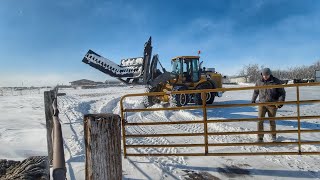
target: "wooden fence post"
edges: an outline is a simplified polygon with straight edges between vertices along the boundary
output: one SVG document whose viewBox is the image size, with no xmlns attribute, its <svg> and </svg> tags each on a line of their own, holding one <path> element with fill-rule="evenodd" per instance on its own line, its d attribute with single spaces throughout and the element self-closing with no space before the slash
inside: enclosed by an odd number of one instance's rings
<svg viewBox="0 0 320 180">
<path fill-rule="evenodd" d="M 52 90 L 48 91 L 45 91 L 44 94 L 44 98 L 45 114 L 46 120 L 47 136 L 47 140 L 48 156 L 49 164 L 52 164 L 53 157 L 53 153 L 52 148 L 53 150 L 52 139 L 53 119 L 53 109 L 52 104 L 54 97 L 54 91 Z"/>
<path fill-rule="evenodd" d="M 84 134 L 85 138 L 86 158 L 86 180 L 97 180 L 101 179 L 108 180 L 121 180 L 122 178 L 121 148 L 121 123 L 119 115 L 111 114 L 89 114 L 84 116 Z"/>
</svg>

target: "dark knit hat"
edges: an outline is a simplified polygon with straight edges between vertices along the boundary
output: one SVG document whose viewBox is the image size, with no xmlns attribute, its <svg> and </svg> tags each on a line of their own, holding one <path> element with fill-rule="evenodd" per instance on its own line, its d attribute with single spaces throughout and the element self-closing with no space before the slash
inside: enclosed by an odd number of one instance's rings
<svg viewBox="0 0 320 180">
<path fill-rule="evenodd" d="M 268 68 L 264 68 L 263 70 L 262 68 L 261 74 L 265 76 L 270 75 L 272 74 L 270 69 Z"/>
</svg>

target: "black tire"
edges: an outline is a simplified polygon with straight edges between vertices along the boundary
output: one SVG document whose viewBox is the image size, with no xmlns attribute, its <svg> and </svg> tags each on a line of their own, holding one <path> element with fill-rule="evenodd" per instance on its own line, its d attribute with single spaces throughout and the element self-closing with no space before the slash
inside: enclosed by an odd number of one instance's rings
<svg viewBox="0 0 320 180">
<path fill-rule="evenodd" d="M 217 92 L 212 92 L 211 94 L 211 98 L 208 102 L 207 100 L 207 104 L 212 104 L 213 103 L 216 96 L 217 96 Z M 216 89 L 216 84 L 213 80 L 209 80 L 210 83 L 212 87 L 212 89 Z"/>
<path fill-rule="evenodd" d="M 189 101 L 189 95 L 187 94 L 172 94 L 171 99 L 170 97 L 170 102 L 171 106 L 175 106 L 179 107 L 187 105 Z M 178 86 L 173 89 L 175 91 L 182 91 L 187 90 L 187 87 L 182 86 Z"/>
<path fill-rule="evenodd" d="M 156 96 L 144 96 L 143 99 L 143 103 L 146 108 L 149 107 L 154 106 L 152 105 L 157 104 L 161 102 Z M 148 86 L 147 88 L 146 86 L 146 91 L 145 91 L 146 93 L 153 92 L 158 92 L 156 87 L 154 87 Z"/>
<path fill-rule="evenodd" d="M 213 88 L 211 84 L 209 82 L 205 82 L 200 84 L 196 87 L 196 90 L 207 89 L 211 89 Z M 214 92 L 209 92 L 208 94 L 207 92 L 206 99 L 206 104 L 212 104 L 214 102 L 215 94 Z M 202 100 L 201 95 L 202 94 L 198 93 L 194 95 L 194 101 L 196 105 L 202 105 Z"/>
</svg>

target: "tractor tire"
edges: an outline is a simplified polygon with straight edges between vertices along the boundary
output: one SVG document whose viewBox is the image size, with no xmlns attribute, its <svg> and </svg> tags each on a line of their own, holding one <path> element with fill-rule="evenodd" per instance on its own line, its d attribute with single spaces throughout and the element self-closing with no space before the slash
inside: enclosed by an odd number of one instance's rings
<svg viewBox="0 0 320 180">
<path fill-rule="evenodd" d="M 144 96 L 143 99 L 143 103 L 146 108 L 149 107 L 154 106 L 152 105 L 157 104 L 161 102 L 156 96 Z M 147 86 L 145 92 L 147 93 L 154 92 L 158 92 L 156 87 Z"/>
<path fill-rule="evenodd" d="M 196 90 L 207 89 L 211 89 L 213 88 L 211 84 L 209 82 L 205 82 L 203 83 L 202 83 L 196 87 Z M 215 93 L 213 92 L 209 92 L 208 94 L 207 92 L 206 99 L 206 104 L 212 104 L 214 101 L 215 97 Z M 201 93 L 196 93 L 194 96 L 194 101 L 196 105 L 202 105 L 202 102 Z"/>
<path fill-rule="evenodd" d="M 212 92 L 211 95 L 211 97 L 214 97 L 210 99 L 211 100 L 206 103 L 208 104 L 212 104 L 213 103 L 216 96 L 217 96 L 217 92 Z M 210 83 L 212 87 L 212 89 L 216 89 L 217 88 L 216 84 L 213 80 L 209 80 Z"/>
<path fill-rule="evenodd" d="M 189 95 L 187 94 L 172 94 L 172 96 L 170 98 L 170 102 L 171 106 L 176 107 L 174 106 L 179 107 L 184 106 L 188 104 L 189 100 Z M 175 91 L 182 91 L 187 90 L 187 87 L 182 86 L 178 86 L 172 89 Z"/>
</svg>

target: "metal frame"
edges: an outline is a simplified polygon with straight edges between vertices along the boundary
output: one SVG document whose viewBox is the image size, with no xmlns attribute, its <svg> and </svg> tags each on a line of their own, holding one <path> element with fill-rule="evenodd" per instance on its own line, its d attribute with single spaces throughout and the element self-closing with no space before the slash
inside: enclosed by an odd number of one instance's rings
<svg viewBox="0 0 320 180">
<path fill-rule="evenodd" d="M 300 94 L 299 87 L 310 86 L 320 86 L 320 83 L 314 82 L 316 83 L 305 83 L 282 85 L 255 86 L 253 87 L 226 88 L 195 90 L 164 92 L 129 94 L 122 97 L 120 101 L 121 114 L 123 138 L 124 157 L 131 156 L 239 156 L 262 155 L 320 155 L 320 152 L 301 152 L 301 146 L 305 144 L 320 144 L 320 141 L 301 141 L 301 133 L 313 133 L 320 132 L 318 129 L 305 130 L 301 130 L 301 119 L 306 120 L 320 118 L 320 115 L 314 116 L 300 116 L 300 105 L 308 103 L 320 103 L 320 100 L 300 100 Z M 205 102 L 206 93 L 211 92 L 241 91 L 246 90 L 277 88 L 285 88 L 288 87 L 296 87 L 296 101 L 275 102 L 240 104 L 207 105 Z M 253 118 L 227 119 L 207 119 L 207 109 L 217 108 L 240 107 L 266 105 L 276 105 L 279 104 L 297 104 L 297 116 L 277 117 Z M 140 108 L 134 109 L 125 109 L 123 105 L 124 100 L 129 97 L 146 96 L 161 96 L 169 93 L 172 94 L 187 94 L 200 93 L 204 104 L 200 106 L 191 105 L 193 106 L 174 107 L 150 108 L 144 109 Z M 249 122 L 261 120 L 297 120 L 298 124 L 297 130 L 257 131 L 231 132 L 208 132 L 208 123 L 235 122 L 240 122 L 244 121 Z M 130 112 L 138 112 L 172 110 L 180 110 L 184 109 L 203 109 L 203 120 L 186 121 L 164 122 L 149 122 L 131 123 L 126 121 L 125 113 Z M 239 143 L 208 143 L 208 136 L 221 135 L 234 135 L 257 134 L 270 134 L 273 133 L 296 133 L 298 137 L 298 142 L 271 142 Z M 194 124 L 196 123 L 204 125 L 204 132 L 200 133 L 166 134 L 126 134 L 126 126 L 137 126 L 160 125 L 185 124 Z M 218 146 L 254 146 L 277 145 L 293 145 L 298 145 L 298 152 L 244 152 L 222 153 L 209 153 L 209 147 Z M 146 145 L 140 144 L 138 145 L 126 144 L 126 138 L 148 137 L 167 137 L 170 136 L 204 136 L 204 142 L 197 144 L 170 144 Z M 188 153 L 166 154 L 143 154 L 127 153 L 127 148 L 162 148 L 164 147 L 204 147 L 205 151 L 202 153 Z"/>
</svg>

